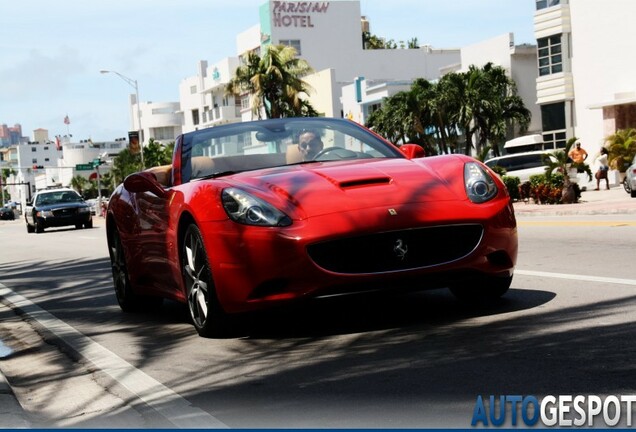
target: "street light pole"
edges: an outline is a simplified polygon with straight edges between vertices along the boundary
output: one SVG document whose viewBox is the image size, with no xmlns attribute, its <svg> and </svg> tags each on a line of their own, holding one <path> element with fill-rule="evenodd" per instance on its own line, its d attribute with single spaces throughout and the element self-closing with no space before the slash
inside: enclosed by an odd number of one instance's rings
<svg viewBox="0 0 636 432">
<path fill-rule="evenodd" d="M 143 140 L 142 135 L 143 131 L 141 123 L 140 102 L 139 95 L 138 84 L 137 80 L 134 80 L 123 75 L 118 72 L 109 70 L 101 70 L 100 72 L 101 74 L 114 73 L 130 85 L 135 89 L 137 110 L 138 134 L 138 138 L 139 140 L 142 169 L 145 168 L 144 158 L 143 151 Z"/>
</svg>

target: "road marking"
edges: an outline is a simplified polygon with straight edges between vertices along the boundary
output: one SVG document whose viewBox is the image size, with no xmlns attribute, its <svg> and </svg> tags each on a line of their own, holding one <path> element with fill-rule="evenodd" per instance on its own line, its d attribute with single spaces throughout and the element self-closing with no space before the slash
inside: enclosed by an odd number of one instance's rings
<svg viewBox="0 0 636 432">
<path fill-rule="evenodd" d="M 99 369 L 114 379 L 142 400 L 150 407 L 178 428 L 230 428 L 208 413 L 191 405 L 188 401 L 162 384 L 67 324 L 58 319 L 29 300 L 0 283 L 0 298 L 3 298 L 15 308 L 19 309 L 27 316 L 46 328 L 72 348 L 80 355 Z"/>
<path fill-rule="evenodd" d="M 636 226 L 636 221 L 573 221 L 569 220 L 565 221 L 531 221 L 525 220 L 519 221 L 518 219 L 518 226 L 566 226 L 570 227 L 603 226 L 615 227 L 622 226 Z"/>
<path fill-rule="evenodd" d="M 550 221 L 533 221 L 526 220 L 522 221 L 518 221 L 518 225 L 535 226 L 566 226 L 571 227 L 578 226 L 576 227 L 597 226 L 607 226 L 611 227 L 618 226 L 636 226 L 636 221 L 574 221 L 570 220 Z"/>
<path fill-rule="evenodd" d="M 603 277 L 560 273 L 543 272 L 539 271 L 521 270 L 517 269 L 514 273 L 520 275 L 541 277 L 561 279 L 577 280 L 581 281 L 596 282 L 636 286 L 636 280 L 632 279 L 627 279 Z"/>
</svg>

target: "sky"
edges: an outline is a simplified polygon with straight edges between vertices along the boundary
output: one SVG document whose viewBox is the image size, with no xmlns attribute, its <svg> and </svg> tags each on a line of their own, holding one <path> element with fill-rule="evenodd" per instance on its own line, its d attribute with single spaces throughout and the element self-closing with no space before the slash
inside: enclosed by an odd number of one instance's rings
<svg viewBox="0 0 636 432">
<path fill-rule="evenodd" d="M 0 124 L 22 125 L 23 135 L 32 139 L 34 129 L 47 129 L 50 137 L 71 134 L 75 142 L 85 139 L 108 141 L 127 136 L 130 125 L 129 96 L 135 89 L 114 74 L 100 74 L 100 70 L 113 70 L 137 82 L 141 101 L 165 102 L 178 101 L 178 87 L 183 79 L 196 75 L 197 62 L 205 59 L 211 64 L 236 54 L 236 35 L 259 23 L 259 7 L 265 0 L 3 0 L 0 10 Z M 459 48 L 507 33 L 513 33 L 516 44 L 535 43 L 533 31 L 534 0 L 360 0 L 361 13 L 370 21 L 371 33 L 395 41 L 417 38 L 419 43 L 439 48 Z M 63 124 L 67 114 L 71 124 Z"/>
</svg>

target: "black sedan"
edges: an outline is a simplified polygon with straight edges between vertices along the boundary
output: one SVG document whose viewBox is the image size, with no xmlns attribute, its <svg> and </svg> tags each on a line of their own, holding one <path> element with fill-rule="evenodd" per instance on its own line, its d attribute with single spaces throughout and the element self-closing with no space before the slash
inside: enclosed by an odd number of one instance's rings
<svg viewBox="0 0 636 432">
<path fill-rule="evenodd" d="M 68 226 L 74 225 L 78 229 L 83 227 L 88 228 L 93 228 L 93 222 L 89 206 L 77 192 L 71 189 L 62 189 L 44 190 L 36 193 L 32 202 L 27 205 L 25 213 L 26 226 L 29 233 L 35 232 L 39 233 L 43 232 L 45 228 Z"/>
<path fill-rule="evenodd" d="M 9 207 L 4 207 L 0 208 L 0 220 L 13 220 L 15 219 L 15 215 L 14 210 Z"/>
</svg>

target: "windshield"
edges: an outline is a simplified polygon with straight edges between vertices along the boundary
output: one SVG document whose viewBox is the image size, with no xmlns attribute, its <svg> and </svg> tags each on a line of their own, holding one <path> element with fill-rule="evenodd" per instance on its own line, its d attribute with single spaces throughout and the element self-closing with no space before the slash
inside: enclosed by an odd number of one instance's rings
<svg viewBox="0 0 636 432">
<path fill-rule="evenodd" d="M 389 145 L 369 131 L 352 122 L 340 119 L 320 118 L 287 118 L 234 124 L 201 130 L 184 135 L 184 144 L 182 154 L 182 168 L 184 180 L 201 178 L 239 172 L 298 164 L 349 160 L 405 157 L 393 146 Z"/>
<path fill-rule="evenodd" d="M 66 203 L 79 202 L 83 201 L 82 197 L 75 191 L 55 191 L 53 192 L 39 193 L 35 201 L 35 206 L 41 206 L 57 204 Z"/>
</svg>

